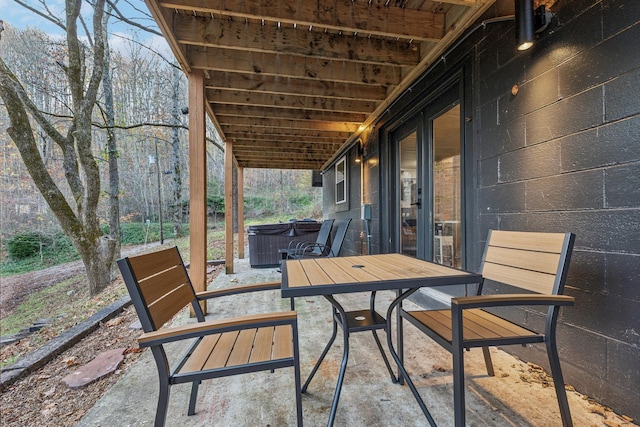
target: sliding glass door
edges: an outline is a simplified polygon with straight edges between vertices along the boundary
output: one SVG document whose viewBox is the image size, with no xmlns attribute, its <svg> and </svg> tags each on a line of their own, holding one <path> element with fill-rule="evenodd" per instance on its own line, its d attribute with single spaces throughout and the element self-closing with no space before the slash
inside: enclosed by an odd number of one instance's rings
<svg viewBox="0 0 640 427">
<path fill-rule="evenodd" d="M 397 249 L 401 253 L 459 268 L 463 266 L 462 211 L 462 146 L 461 109 L 456 90 L 451 90 L 435 100 L 391 134 L 391 144 L 395 161 L 395 180 L 397 190 L 394 203 L 396 207 L 395 224 L 392 228 L 397 236 Z"/>
</svg>

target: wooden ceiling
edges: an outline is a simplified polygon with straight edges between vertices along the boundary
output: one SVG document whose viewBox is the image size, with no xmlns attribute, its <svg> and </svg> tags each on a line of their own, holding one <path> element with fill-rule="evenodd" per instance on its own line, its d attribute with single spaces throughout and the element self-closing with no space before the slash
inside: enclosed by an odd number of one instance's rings
<svg viewBox="0 0 640 427">
<path fill-rule="evenodd" d="M 224 142 L 230 142 L 238 166 L 248 168 L 321 169 L 343 145 L 351 143 L 432 63 L 492 4 L 494 0 L 237 0 L 145 0 L 183 69 L 188 74 L 197 69 L 204 70 L 208 111 Z"/>
</svg>

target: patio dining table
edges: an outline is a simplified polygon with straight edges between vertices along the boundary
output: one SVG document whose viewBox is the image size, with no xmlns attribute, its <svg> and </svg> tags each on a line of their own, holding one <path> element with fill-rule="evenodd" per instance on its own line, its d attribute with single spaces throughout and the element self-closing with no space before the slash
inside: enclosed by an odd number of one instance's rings
<svg viewBox="0 0 640 427">
<path fill-rule="evenodd" d="M 310 296 L 322 296 L 327 299 L 342 317 L 342 325 L 348 324 L 347 313 L 333 295 L 388 290 L 395 290 L 397 297 L 390 305 L 387 311 L 386 320 L 387 341 L 391 355 L 398 365 L 401 379 L 407 375 L 400 358 L 394 348 L 391 337 L 391 323 L 393 310 L 404 297 L 422 287 L 430 287 L 479 283 L 482 279 L 481 275 L 460 270 L 400 254 L 386 254 L 290 260 L 283 264 L 281 292 L 283 298 L 290 298 Z M 333 426 L 347 364 L 348 354 L 349 335 L 346 325 L 343 336 L 344 342 L 342 362 L 335 391 L 328 425 Z M 422 410 L 431 425 L 436 425 L 426 406 L 409 380 L 410 388 Z M 402 336 L 401 325 L 402 321 L 397 320 L 397 334 L 399 341 Z"/>
</svg>

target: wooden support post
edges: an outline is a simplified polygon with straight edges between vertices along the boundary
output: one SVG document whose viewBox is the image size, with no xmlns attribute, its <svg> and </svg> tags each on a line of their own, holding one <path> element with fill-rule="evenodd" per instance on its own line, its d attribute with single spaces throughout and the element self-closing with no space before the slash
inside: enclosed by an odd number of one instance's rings
<svg viewBox="0 0 640 427">
<path fill-rule="evenodd" d="M 244 239 L 244 184 L 243 182 L 244 168 L 238 166 L 237 170 L 238 178 L 237 177 L 238 193 L 238 236 L 237 240 L 238 250 L 238 259 L 245 259 L 244 248 L 245 244 Z"/>
<path fill-rule="evenodd" d="M 225 159 L 224 163 L 225 173 L 224 179 L 225 207 L 225 266 L 226 274 L 230 274 L 234 273 L 234 253 L 233 248 L 234 244 L 233 221 L 233 147 L 231 142 L 227 141 L 225 143 Z"/>
<path fill-rule="evenodd" d="M 207 242 L 206 166 L 206 125 L 204 91 L 205 91 L 203 74 L 201 70 L 193 70 L 188 81 L 189 107 L 189 157 L 190 179 L 190 275 L 195 291 L 197 292 L 206 290 Z M 204 312 L 206 315 L 206 300 L 201 303 Z"/>
</svg>

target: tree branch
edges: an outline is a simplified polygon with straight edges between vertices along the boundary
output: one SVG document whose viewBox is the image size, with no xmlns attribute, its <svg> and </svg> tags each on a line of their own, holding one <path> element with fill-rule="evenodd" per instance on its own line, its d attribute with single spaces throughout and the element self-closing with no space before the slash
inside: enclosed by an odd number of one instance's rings
<svg viewBox="0 0 640 427">
<path fill-rule="evenodd" d="M 106 0 L 107 2 L 115 12 L 115 15 L 112 14 L 111 16 L 115 16 L 122 21 L 132 26 L 140 29 L 147 32 L 158 36 L 163 37 L 162 33 L 140 24 L 124 16 L 119 10 L 116 6 L 115 3 L 110 0 Z M 138 12 L 143 14 L 151 19 L 151 18 L 147 13 L 140 9 L 134 6 L 131 2 L 126 2 L 130 5 Z"/>
<path fill-rule="evenodd" d="M 14 2 L 29 10 L 38 15 L 51 22 L 62 29 L 63 31 L 67 31 L 65 25 L 56 17 L 51 13 L 46 4 L 47 3 L 41 2 L 47 13 L 44 13 L 39 10 L 34 8 L 20 0 L 14 0 Z"/>
</svg>

